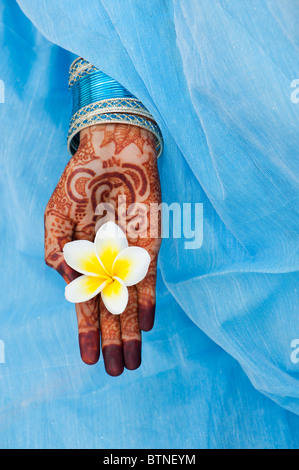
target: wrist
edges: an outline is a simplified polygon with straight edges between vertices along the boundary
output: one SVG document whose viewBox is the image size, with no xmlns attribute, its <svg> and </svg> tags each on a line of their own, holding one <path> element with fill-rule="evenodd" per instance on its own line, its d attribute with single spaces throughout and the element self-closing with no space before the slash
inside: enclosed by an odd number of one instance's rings
<svg viewBox="0 0 299 470">
<path fill-rule="evenodd" d="M 108 123 L 104 124 L 99 124 L 80 130 L 80 151 L 84 151 L 88 140 L 89 152 L 91 147 L 94 156 L 99 158 L 100 160 L 107 161 L 107 166 L 109 163 L 109 159 L 113 159 L 113 162 L 117 161 L 130 163 L 143 163 L 150 160 L 157 159 L 155 136 L 148 130 L 129 124 Z"/>
</svg>

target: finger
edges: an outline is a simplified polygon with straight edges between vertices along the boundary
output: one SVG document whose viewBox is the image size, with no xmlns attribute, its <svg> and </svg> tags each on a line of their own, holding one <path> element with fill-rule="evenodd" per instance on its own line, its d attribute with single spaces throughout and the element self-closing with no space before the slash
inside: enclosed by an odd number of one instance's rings
<svg viewBox="0 0 299 470">
<path fill-rule="evenodd" d="M 145 278 L 137 285 L 138 301 L 138 313 L 139 325 L 140 329 L 144 331 L 148 331 L 152 329 L 154 324 L 156 304 L 156 273 L 157 261 L 155 258 L 151 263 L 147 274 Z"/>
<path fill-rule="evenodd" d="M 124 360 L 121 333 L 121 329 L 119 316 L 110 313 L 105 306 L 101 298 L 100 299 L 100 322 L 102 345 L 102 350 L 105 368 L 107 373 L 112 376 L 117 376 L 123 373 L 124 367 Z"/>
<path fill-rule="evenodd" d="M 136 287 L 134 286 L 128 288 L 129 292 L 129 301 L 128 305 L 126 309 L 120 316 L 121 333 L 122 337 L 124 360 L 124 364 L 127 369 L 132 370 L 136 369 L 140 366 L 141 362 L 141 334 L 138 321 L 137 292 Z"/>
<path fill-rule="evenodd" d="M 78 334 L 80 354 L 83 361 L 87 364 L 91 365 L 96 363 L 100 356 L 100 333 L 99 310 L 99 298 L 97 296 L 86 302 L 78 303 L 75 305 L 78 325 Z M 94 233 L 93 230 L 82 230 L 78 231 L 76 227 L 73 237 L 73 240 L 84 240 L 93 241 L 94 237 Z"/>
<path fill-rule="evenodd" d="M 67 283 L 69 283 L 81 274 L 69 267 L 64 258 L 63 250 L 64 245 L 74 239 L 86 239 L 92 241 L 94 237 L 94 227 L 86 224 L 79 233 L 73 220 L 70 214 L 71 209 L 70 202 L 65 189 L 65 182 L 66 174 L 64 172 L 48 203 L 45 212 L 45 259 L 47 264 L 58 271 Z M 99 313 L 99 308 L 97 299 L 90 300 L 92 301 L 76 304 L 76 311 L 78 324 L 80 353 L 83 361 L 88 364 L 93 364 L 97 362 L 100 355 Z"/>
<path fill-rule="evenodd" d="M 75 304 L 78 326 L 78 331 L 80 354 L 83 361 L 84 362 L 89 365 L 94 364 L 98 361 L 100 354 L 99 311 L 98 296 L 86 302 Z"/>
</svg>

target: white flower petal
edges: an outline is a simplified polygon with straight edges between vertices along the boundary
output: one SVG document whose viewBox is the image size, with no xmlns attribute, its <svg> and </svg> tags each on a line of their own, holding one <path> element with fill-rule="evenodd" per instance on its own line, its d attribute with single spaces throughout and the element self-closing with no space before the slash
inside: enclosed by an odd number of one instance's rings
<svg viewBox="0 0 299 470">
<path fill-rule="evenodd" d="M 103 280 L 103 278 L 92 276 L 84 275 L 77 278 L 65 287 L 65 297 L 69 302 L 76 303 L 84 302 L 89 300 L 98 294 L 109 282 L 109 280 Z"/>
<path fill-rule="evenodd" d="M 63 252 L 66 263 L 75 270 L 83 274 L 90 275 L 101 276 L 106 277 L 106 274 L 96 254 L 95 250 L 95 246 L 92 242 L 85 240 L 75 240 L 64 245 Z"/>
<path fill-rule="evenodd" d="M 123 313 L 127 305 L 128 301 L 128 290 L 124 283 L 123 283 L 121 279 L 114 278 L 113 281 L 105 286 L 101 293 L 102 299 L 105 305 L 109 312 L 116 315 Z"/>
<path fill-rule="evenodd" d="M 146 276 L 149 266 L 151 259 L 149 254 L 146 249 L 139 247 L 129 247 L 125 249 L 117 255 L 113 264 L 112 271 L 112 275 L 118 277 L 124 282 L 126 286 L 131 286 L 136 284 L 140 282 Z"/>
<path fill-rule="evenodd" d="M 116 257 L 124 248 L 128 247 L 128 243 L 125 234 L 118 225 L 111 221 L 108 221 L 97 231 L 95 239 L 95 245 L 96 253 L 99 259 L 103 265 L 107 273 L 111 274 L 113 262 Z"/>
</svg>

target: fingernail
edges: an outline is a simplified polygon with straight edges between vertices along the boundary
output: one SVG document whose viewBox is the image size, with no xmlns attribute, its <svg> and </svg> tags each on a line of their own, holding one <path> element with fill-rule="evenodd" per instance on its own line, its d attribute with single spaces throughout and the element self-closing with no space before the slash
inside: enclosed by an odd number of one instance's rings
<svg viewBox="0 0 299 470">
<path fill-rule="evenodd" d="M 100 355 L 100 343 L 99 330 L 93 330 L 91 331 L 79 333 L 79 344 L 81 357 L 84 362 L 89 365 L 95 364 L 98 360 Z"/>
<path fill-rule="evenodd" d="M 138 368 L 140 366 L 141 362 L 141 341 L 137 340 L 129 340 L 125 341 L 124 339 L 123 343 L 124 359 L 124 364 L 126 368 L 130 370 L 134 370 Z"/>
<path fill-rule="evenodd" d="M 155 314 L 155 304 L 150 303 L 152 302 L 149 302 L 145 303 L 139 304 L 139 310 L 138 314 L 139 318 L 139 325 L 140 329 L 144 331 L 148 331 L 152 329 L 154 324 Z"/>
<path fill-rule="evenodd" d="M 121 375 L 124 369 L 124 365 L 123 350 L 122 345 L 110 344 L 103 347 L 103 355 L 105 367 L 107 373 L 112 376 L 116 376 Z"/>
</svg>

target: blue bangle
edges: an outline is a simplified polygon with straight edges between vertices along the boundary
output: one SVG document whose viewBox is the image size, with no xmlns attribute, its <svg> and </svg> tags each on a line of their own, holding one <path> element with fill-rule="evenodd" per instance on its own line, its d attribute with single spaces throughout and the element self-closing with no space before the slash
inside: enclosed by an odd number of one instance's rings
<svg viewBox="0 0 299 470">
<path fill-rule="evenodd" d="M 94 125 L 107 122 L 112 123 L 121 123 L 132 124 L 147 130 L 155 135 L 157 159 L 163 151 L 163 141 L 162 134 L 159 127 L 151 114 L 144 105 L 140 101 L 118 82 L 104 73 L 79 56 L 70 66 L 69 81 L 69 88 L 72 94 L 72 115 L 70 121 L 67 143 L 68 150 L 72 155 L 77 151 L 80 141 L 80 131 L 85 128 Z"/>
<path fill-rule="evenodd" d="M 75 82 L 71 89 L 73 102 L 72 115 L 73 115 L 80 109 L 90 104 L 103 100 L 114 98 L 126 98 L 133 97 L 133 95 L 116 81 L 113 80 L 101 71 L 96 71 L 83 77 Z"/>
</svg>

